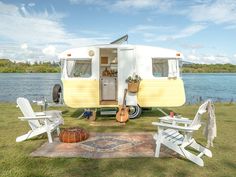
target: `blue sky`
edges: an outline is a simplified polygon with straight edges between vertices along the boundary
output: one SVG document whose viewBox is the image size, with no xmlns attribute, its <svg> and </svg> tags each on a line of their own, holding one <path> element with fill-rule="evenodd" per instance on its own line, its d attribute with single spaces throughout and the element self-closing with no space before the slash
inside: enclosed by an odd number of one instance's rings
<svg viewBox="0 0 236 177">
<path fill-rule="evenodd" d="M 70 48 L 94 44 L 104 43 L 108 43 L 123 35 L 129 34 L 128 44 L 136 44 L 149 45 L 175 49 L 183 52 L 186 61 L 190 61 L 198 63 L 231 63 L 236 64 L 236 0 L 132 0 L 47 0 L 0 0 L 0 58 L 10 58 L 16 60 L 56 60 L 58 53 Z"/>
</svg>

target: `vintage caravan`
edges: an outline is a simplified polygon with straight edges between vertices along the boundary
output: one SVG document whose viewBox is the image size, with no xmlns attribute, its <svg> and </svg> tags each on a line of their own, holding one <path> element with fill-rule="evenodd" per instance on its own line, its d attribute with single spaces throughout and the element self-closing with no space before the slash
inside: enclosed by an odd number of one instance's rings
<svg viewBox="0 0 236 177">
<path fill-rule="evenodd" d="M 141 114 L 141 108 L 150 107 L 174 107 L 183 105 L 185 102 L 185 93 L 183 81 L 180 76 L 180 60 L 184 57 L 181 53 L 175 50 L 161 48 L 149 46 L 122 44 L 108 44 L 106 45 L 100 45 L 76 48 L 67 50 L 59 55 L 62 65 L 61 81 L 63 86 L 62 91 L 64 102 L 67 106 L 75 108 L 98 108 L 117 107 L 122 104 L 123 100 L 124 91 L 127 86 L 126 78 L 134 74 L 139 75 L 142 79 L 140 83 L 138 92 L 134 93 L 128 92 L 126 99 L 126 105 L 130 107 L 130 118 L 135 118 Z"/>
</svg>

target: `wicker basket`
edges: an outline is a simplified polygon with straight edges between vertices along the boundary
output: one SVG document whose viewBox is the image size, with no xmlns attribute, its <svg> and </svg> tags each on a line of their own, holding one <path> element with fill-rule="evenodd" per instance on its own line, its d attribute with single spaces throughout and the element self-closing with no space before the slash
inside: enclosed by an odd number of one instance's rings
<svg viewBox="0 0 236 177">
<path fill-rule="evenodd" d="M 130 82 L 132 83 L 128 83 L 128 91 L 134 93 L 138 92 L 139 88 L 140 82 Z"/>
<path fill-rule="evenodd" d="M 83 129 L 79 127 L 74 127 L 72 128 L 68 128 L 61 131 L 59 137 L 60 141 L 66 143 L 74 143 L 82 141 L 87 139 L 89 136 L 88 132 Z"/>
</svg>

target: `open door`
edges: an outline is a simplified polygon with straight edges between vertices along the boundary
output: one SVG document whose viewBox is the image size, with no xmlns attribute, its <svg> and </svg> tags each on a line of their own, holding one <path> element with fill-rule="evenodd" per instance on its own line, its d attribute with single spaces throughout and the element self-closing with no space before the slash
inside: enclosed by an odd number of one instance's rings
<svg viewBox="0 0 236 177">
<path fill-rule="evenodd" d="M 117 54 L 117 49 L 115 48 L 101 48 L 100 51 L 100 104 L 103 105 L 117 105 L 117 69 L 118 65 Z"/>
<path fill-rule="evenodd" d="M 127 86 L 126 79 L 135 72 L 136 66 L 136 61 L 135 52 L 134 48 L 128 47 L 130 48 L 123 48 L 119 49 L 118 54 L 118 104 L 122 104 L 123 100 L 124 91 Z M 126 100 L 126 104 L 131 105 L 136 105 L 137 103 L 137 101 L 136 94 L 134 94 L 128 93 Z"/>
</svg>

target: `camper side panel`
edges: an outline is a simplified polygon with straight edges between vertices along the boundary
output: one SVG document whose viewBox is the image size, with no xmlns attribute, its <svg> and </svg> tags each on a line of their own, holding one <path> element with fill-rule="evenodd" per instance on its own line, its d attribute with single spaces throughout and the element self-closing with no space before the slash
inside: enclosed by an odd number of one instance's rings
<svg viewBox="0 0 236 177">
<path fill-rule="evenodd" d="M 184 85 L 182 79 L 161 79 L 159 80 L 145 80 L 141 81 L 141 82 L 138 94 L 138 104 L 142 107 L 175 107 L 183 105 L 185 102 L 185 98 Z"/>
<path fill-rule="evenodd" d="M 153 71 L 153 59 L 157 58 L 164 59 L 168 64 L 168 59 L 172 59 L 176 58 L 176 51 L 172 50 L 153 47 L 139 46 L 136 50 L 137 73 L 141 76 L 142 80 L 140 84 L 139 92 L 137 93 L 138 103 L 141 107 L 175 107 L 183 105 L 185 102 L 185 92 L 184 85 L 182 80 L 179 76 L 179 70 L 177 70 L 176 77 L 169 76 L 171 73 L 164 77 L 154 76 Z M 178 69 L 178 62 L 175 63 Z"/>
<path fill-rule="evenodd" d="M 98 48 L 92 47 L 83 47 L 78 49 L 70 51 L 71 57 L 67 57 L 66 62 L 64 69 L 62 78 L 63 88 L 63 95 L 65 104 L 70 107 L 77 108 L 88 108 L 99 107 L 99 52 Z"/>
<path fill-rule="evenodd" d="M 91 107 L 89 108 L 95 107 L 99 107 L 99 91 L 98 93 L 99 87 L 99 81 L 97 80 L 76 80 L 78 81 L 72 80 L 62 80 L 64 90 L 63 95 L 64 93 L 64 101 L 67 106 L 75 108 L 86 108 Z"/>
</svg>

